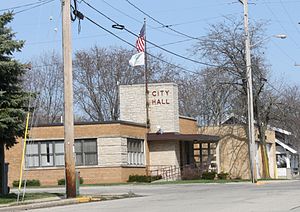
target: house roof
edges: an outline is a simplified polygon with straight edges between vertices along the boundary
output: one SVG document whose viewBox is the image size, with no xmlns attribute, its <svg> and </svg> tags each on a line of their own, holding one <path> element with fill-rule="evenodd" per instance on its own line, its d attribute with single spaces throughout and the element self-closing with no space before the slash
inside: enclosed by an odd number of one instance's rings
<svg viewBox="0 0 300 212">
<path fill-rule="evenodd" d="M 270 127 L 271 129 L 277 132 L 287 135 L 291 135 L 292 133 L 288 131 L 284 130 L 280 128 L 272 127 Z"/>
<path fill-rule="evenodd" d="M 275 139 L 276 144 L 280 145 L 282 147 L 286 150 L 287 150 L 292 153 L 295 154 L 297 153 L 297 151 L 291 147 L 277 139 Z"/>
<path fill-rule="evenodd" d="M 208 135 L 200 134 L 182 134 L 174 132 L 167 132 L 169 133 L 164 133 L 160 134 L 156 133 L 148 133 L 147 139 L 149 140 L 147 141 L 189 141 L 204 142 L 215 143 L 219 141 L 221 137 L 217 136 Z"/>
</svg>

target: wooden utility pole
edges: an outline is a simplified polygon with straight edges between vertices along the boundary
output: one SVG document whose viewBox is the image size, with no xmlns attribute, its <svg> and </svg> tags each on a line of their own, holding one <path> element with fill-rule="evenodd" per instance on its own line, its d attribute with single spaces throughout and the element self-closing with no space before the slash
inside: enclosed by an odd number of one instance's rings
<svg viewBox="0 0 300 212">
<path fill-rule="evenodd" d="M 256 169 L 255 162 L 255 136 L 254 119 L 253 98 L 252 77 L 251 56 L 251 51 L 249 31 L 248 22 L 248 0 L 243 0 L 244 10 L 244 19 L 245 41 L 245 46 L 246 60 L 246 64 L 247 90 L 247 94 L 248 116 L 248 137 L 250 167 L 251 177 L 252 183 L 256 183 L 257 179 Z"/>
<path fill-rule="evenodd" d="M 66 192 L 67 198 L 71 198 L 76 197 L 76 182 L 75 174 L 74 143 L 74 130 L 73 107 L 73 94 L 72 71 L 72 59 L 71 36 L 71 28 L 70 5 L 70 0 L 62 0 L 62 39 L 63 55 L 64 77 L 64 139 L 65 161 L 65 170 L 66 188 Z"/>
</svg>

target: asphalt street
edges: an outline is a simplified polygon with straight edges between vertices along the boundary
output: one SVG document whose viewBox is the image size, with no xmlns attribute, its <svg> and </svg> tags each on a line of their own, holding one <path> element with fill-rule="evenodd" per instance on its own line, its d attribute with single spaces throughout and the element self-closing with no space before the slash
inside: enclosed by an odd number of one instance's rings
<svg viewBox="0 0 300 212">
<path fill-rule="evenodd" d="M 142 196 L 140 197 L 122 199 L 63 206 L 32 210 L 36 212 L 48 211 L 63 212 L 73 211 L 72 212 L 82 211 L 121 212 L 142 212 L 181 211 L 226 211 L 231 212 L 236 211 L 241 212 L 254 211 L 261 212 L 270 211 L 274 212 L 281 211 L 300 211 L 300 181 L 278 181 L 268 182 L 260 184 L 242 183 L 214 184 L 184 184 L 144 185 L 128 185 L 110 186 L 82 187 L 80 191 L 84 195 L 99 194 L 123 194 L 131 192 Z M 52 188 L 50 189 L 30 189 L 29 192 L 45 191 L 54 192 L 64 192 L 64 188 Z"/>
</svg>

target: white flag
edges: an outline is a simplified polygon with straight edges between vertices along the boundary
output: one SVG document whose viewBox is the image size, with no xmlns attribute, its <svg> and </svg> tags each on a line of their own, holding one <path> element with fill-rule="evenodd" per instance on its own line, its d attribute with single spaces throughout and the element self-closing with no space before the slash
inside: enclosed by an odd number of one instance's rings
<svg viewBox="0 0 300 212">
<path fill-rule="evenodd" d="M 145 57 L 144 52 L 139 52 L 141 53 L 134 54 L 129 61 L 129 64 L 132 66 L 139 66 L 144 65 L 145 61 Z"/>
</svg>

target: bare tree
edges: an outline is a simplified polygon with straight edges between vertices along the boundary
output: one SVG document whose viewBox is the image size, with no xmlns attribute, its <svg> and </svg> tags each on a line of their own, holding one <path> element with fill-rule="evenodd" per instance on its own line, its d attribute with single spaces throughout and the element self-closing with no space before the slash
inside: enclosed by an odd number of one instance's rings
<svg viewBox="0 0 300 212">
<path fill-rule="evenodd" d="M 130 67 L 128 62 L 130 58 L 135 52 L 118 47 L 103 48 L 95 46 L 87 50 L 76 51 L 74 64 L 75 70 L 74 74 L 75 84 L 75 98 L 78 106 L 86 115 L 86 119 L 96 121 L 117 120 L 119 117 L 118 86 L 120 84 L 129 84 L 144 83 L 144 67 Z M 149 57 L 148 68 L 149 82 L 161 82 L 172 81 L 178 75 L 179 71 L 174 68 L 175 67 L 151 57 Z M 161 55 L 156 58 L 162 58 Z"/>
<path fill-rule="evenodd" d="M 292 136 L 290 142 L 295 146 L 300 150 L 300 140 L 299 142 L 300 134 L 300 127 L 299 129 L 300 121 L 300 87 L 298 86 L 287 86 L 283 89 L 281 89 L 282 92 L 278 94 L 279 97 L 277 101 L 276 108 L 275 112 L 274 112 L 277 117 L 277 118 L 271 121 L 273 125 L 278 127 L 289 131 L 292 132 Z"/>
<path fill-rule="evenodd" d="M 194 45 L 193 52 L 195 55 L 199 55 L 204 59 L 218 66 L 217 71 L 222 73 L 223 78 L 216 80 L 224 82 L 220 83 L 215 83 L 216 87 L 219 87 L 219 90 L 226 89 L 225 85 L 231 85 L 229 96 L 224 95 L 224 103 L 220 104 L 220 98 L 214 98 L 210 99 L 212 105 L 216 105 L 225 108 L 218 111 L 225 113 L 231 112 L 242 117 L 247 117 L 247 91 L 245 49 L 245 38 L 243 26 L 243 21 L 238 21 L 231 19 L 227 19 L 223 22 L 211 25 L 208 32 L 207 36 Z M 250 35 L 252 46 L 251 56 L 252 64 L 253 84 L 254 116 L 257 122 L 263 158 L 263 177 L 269 177 L 269 166 L 267 157 L 265 135 L 268 123 L 270 122 L 274 103 L 272 93 L 266 90 L 266 84 L 268 76 L 268 67 L 263 56 L 263 49 L 264 23 L 255 23 L 250 28 Z M 211 80 L 216 78 L 213 74 Z"/>
<path fill-rule="evenodd" d="M 31 63 L 32 65 L 31 70 L 27 71 L 25 76 L 23 85 L 26 90 L 34 94 L 35 98 L 31 99 L 31 107 L 35 107 L 35 113 L 36 117 L 35 122 L 42 123 L 52 123 L 59 122 L 63 113 L 63 76 L 62 63 L 61 56 L 57 53 L 53 51 L 45 53 L 37 58 L 33 59 Z"/>
<path fill-rule="evenodd" d="M 217 69 L 208 68 L 197 74 L 188 75 L 182 78 L 179 83 L 180 88 L 179 91 L 180 109 L 180 113 L 188 116 L 197 117 L 198 121 L 202 126 L 209 125 L 218 125 L 224 120 L 227 115 L 231 113 L 231 108 L 229 98 L 232 98 L 233 87 L 232 83 L 228 83 L 226 79 L 225 72 L 220 71 Z"/>
</svg>

